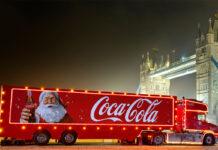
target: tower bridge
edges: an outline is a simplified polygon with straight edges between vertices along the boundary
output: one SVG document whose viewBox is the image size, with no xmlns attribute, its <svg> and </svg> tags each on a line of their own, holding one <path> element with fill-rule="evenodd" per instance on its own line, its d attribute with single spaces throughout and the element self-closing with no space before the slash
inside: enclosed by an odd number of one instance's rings
<svg viewBox="0 0 218 150">
<path fill-rule="evenodd" d="M 216 14 L 212 26 L 212 21 L 213 20 L 209 19 L 209 24 L 207 33 L 205 35 L 200 29 L 200 24 L 198 27 L 198 31 L 197 36 L 195 41 L 196 43 L 195 54 L 188 57 L 175 62 L 170 63 L 170 58 L 168 54 L 166 59 L 158 54 L 158 50 L 154 49 L 149 53 L 148 51 L 145 57 L 144 53 L 142 56 L 142 61 L 140 65 L 140 84 L 137 92 L 144 94 L 154 94 L 169 95 L 170 84 L 170 80 L 183 76 L 194 73 L 196 73 L 196 99 L 203 102 L 208 104 L 208 110 L 209 121 L 213 123 L 218 124 L 218 14 Z"/>
<path fill-rule="evenodd" d="M 155 77 L 162 76 L 164 80 L 165 79 L 172 79 L 177 78 L 182 76 L 191 74 L 196 72 L 196 56 L 195 54 L 187 58 L 184 58 L 179 61 L 173 63 L 168 66 L 165 66 L 155 70 L 153 70 L 147 75 L 150 77 Z"/>
</svg>

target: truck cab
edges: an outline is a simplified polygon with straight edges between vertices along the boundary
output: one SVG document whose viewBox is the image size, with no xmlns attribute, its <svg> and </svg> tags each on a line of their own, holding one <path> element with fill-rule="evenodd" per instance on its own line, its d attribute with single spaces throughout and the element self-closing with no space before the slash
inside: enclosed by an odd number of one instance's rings
<svg viewBox="0 0 218 150">
<path fill-rule="evenodd" d="M 176 112 L 177 116 L 176 117 L 177 119 L 175 124 L 176 126 L 176 132 L 168 134 L 168 143 L 185 143 L 190 144 L 192 143 L 197 144 L 197 143 L 205 145 L 214 145 L 218 139 L 218 128 L 216 125 L 212 124 L 207 121 L 207 117 L 208 109 L 207 104 L 205 104 L 199 101 L 192 99 L 185 99 L 183 100 L 179 100 L 175 103 L 177 103 Z"/>
</svg>

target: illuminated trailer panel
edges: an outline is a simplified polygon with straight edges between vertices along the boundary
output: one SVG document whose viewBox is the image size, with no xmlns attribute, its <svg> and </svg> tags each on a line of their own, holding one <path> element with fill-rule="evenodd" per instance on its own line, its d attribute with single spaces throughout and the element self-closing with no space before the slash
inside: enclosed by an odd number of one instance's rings
<svg viewBox="0 0 218 150">
<path fill-rule="evenodd" d="M 59 89 L 33 88 L 27 88 L 29 87 L 21 88 L 17 87 L 3 86 L 3 90 L 5 94 L 3 97 L 5 103 L 3 105 L 1 111 L 3 111 L 1 118 L 2 121 L 1 126 L 1 130 L 0 137 L 11 137 L 17 139 L 32 139 L 36 131 L 46 130 L 50 132 L 53 139 L 60 139 L 60 135 L 66 130 L 71 131 L 76 131 L 79 139 L 128 139 L 132 140 L 138 136 L 142 130 L 174 130 L 175 123 L 174 120 L 174 105 L 176 97 L 172 96 L 143 94 L 128 93 L 106 92 L 99 91 L 77 90 L 72 89 L 66 90 Z M 59 102 L 66 110 L 66 114 L 72 118 L 67 121 L 56 121 L 52 122 L 52 120 L 45 120 L 41 117 L 29 122 L 23 122 L 21 118 L 23 111 L 23 109 L 27 107 L 26 101 L 30 101 L 33 100 L 36 112 L 39 107 L 42 103 L 42 95 L 47 92 L 59 95 L 56 98 Z M 28 104 L 29 108 L 33 104 Z M 122 132 L 126 134 L 119 134 Z"/>
<path fill-rule="evenodd" d="M 127 93 L 121 94 L 111 94 L 99 93 L 84 92 L 80 92 L 49 90 L 25 89 L 13 88 L 11 91 L 10 115 L 9 124 L 20 124 L 19 115 L 25 106 L 25 101 L 28 90 L 32 92 L 32 96 L 36 103 L 37 107 L 40 106 L 40 95 L 44 92 L 54 92 L 58 94 L 61 100 L 61 103 L 65 104 L 68 103 L 68 105 L 66 109 L 68 114 L 72 116 L 72 122 L 68 122 L 62 123 L 54 122 L 57 124 L 63 124 L 102 125 L 133 125 L 135 124 L 143 126 L 170 126 L 174 125 L 173 112 L 174 114 L 174 102 L 173 98 L 165 97 L 158 97 L 152 96 L 148 97 L 144 96 L 144 97 L 139 96 L 127 95 Z"/>
</svg>

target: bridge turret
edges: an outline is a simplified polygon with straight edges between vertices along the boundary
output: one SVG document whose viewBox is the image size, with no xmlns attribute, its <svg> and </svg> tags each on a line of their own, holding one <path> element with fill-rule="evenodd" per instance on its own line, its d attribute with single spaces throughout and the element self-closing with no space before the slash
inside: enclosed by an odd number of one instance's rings
<svg viewBox="0 0 218 150">
<path fill-rule="evenodd" d="M 217 42 L 218 42 L 218 10 L 217 13 L 215 15 L 214 26 L 213 27 L 214 37 L 214 41 Z"/>
<path fill-rule="evenodd" d="M 148 67 L 150 68 L 151 66 L 151 60 L 150 59 L 149 52 L 147 52 L 146 62 Z"/>
<path fill-rule="evenodd" d="M 201 35 L 202 33 L 200 29 L 200 22 L 198 25 L 198 31 L 196 39 L 196 46 L 197 48 L 200 47 L 201 41 Z"/>
<path fill-rule="evenodd" d="M 165 56 L 161 55 L 161 61 L 159 65 L 159 67 L 163 67 L 164 65 L 164 57 Z"/>
<path fill-rule="evenodd" d="M 202 32 L 201 34 L 201 38 L 200 42 L 201 40 L 201 45 L 205 45 L 206 41 L 205 43 L 205 36 Z"/>
<path fill-rule="evenodd" d="M 167 58 L 165 66 L 168 67 L 169 67 L 170 63 L 170 58 L 169 54 L 167 54 Z"/>
<path fill-rule="evenodd" d="M 209 18 L 209 24 L 207 36 L 207 43 L 210 44 L 214 42 L 214 34 L 212 28 L 211 21 L 212 23 L 211 18 Z"/>
</svg>

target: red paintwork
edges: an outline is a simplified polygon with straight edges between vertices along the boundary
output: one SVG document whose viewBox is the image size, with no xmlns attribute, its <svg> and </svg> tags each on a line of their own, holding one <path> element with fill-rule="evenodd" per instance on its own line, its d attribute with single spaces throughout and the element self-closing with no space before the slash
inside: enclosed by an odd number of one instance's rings
<svg viewBox="0 0 218 150">
<path fill-rule="evenodd" d="M 6 93 L 2 97 L 5 102 L 1 108 L 4 112 L 0 117 L 3 121 L 0 125 L 3 131 L 0 135 L 0 137 L 10 137 L 18 139 L 32 139 L 34 134 L 38 129 L 39 125 L 43 129 L 49 130 L 53 139 L 59 139 L 62 132 L 70 127 L 77 132 L 79 139 L 127 139 L 131 140 L 135 138 L 140 134 L 141 130 L 151 127 L 152 129 L 159 130 L 159 126 L 163 129 L 169 129 L 174 127 L 174 100 L 176 97 L 165 96 L 155 95 L 157 96 L 140 95 L 124 93 L 117 93 L 103 92 L 99 93 L 96 91 L 91 91 L 87 92 L 83 91 L 77 91 L 71 92 L 71 90 L 59 90 L 58 93 L 61 99 L 63 104 L 69 103 L 66 109 L 68 114 L 72 117 L 73 123 L 20 123 L 21 112 L 25 105 L 26 94 L 28 89 L 7 86 L 3 86 L 3 90 Z M 35 88 L 28 88 L 31 90 L 33 99 L 37 106 L 39 105 L 38 99 L 42 90 Z M 90 114 L 93 109 L 93 106 L 103 97 L 108 97 L 109 100 L 103 99 L 96 109 L 94 116 L 98 121 L 93 120 Z M 116 115 L 112 114 L 107 115 L 107 113 L 113 113 L 120 104 L 125 104 L 123 111 L 123 115 Z M 146 116 L 146 111 L 150 105 L 145 99 L 152 103 L 156 100 L 161 103 L 156 106 L 152 106 L 144 121 L 142 116 Z M 151 119 L 154 115 L 153 111 L 157 111 L 157 116 L 154 118 L 155 122 L 148 122 L 149 114 Z M 122 121 L 114 121 L 110 119 L 101 121 L 101 119 L 116 117 Z M 106 106 L 102 109 L 102 113 L 106 111 L 103 115 L 99 115 L 100 106 Z M 55 89 L 44 89 L 46 90 L 58 92 Z M 108 106 L 112 106 L 109 112 L 106 110 Z M 128 115 L 126 115 L 129 109 L 131 110 Z M 138 114 L 138 122 L 135 116 Z M 22 130 L 22 126 L 25 126 L 25 130 Z M 120 112 L 121 107 L 116 111 Z M 139 103 L 133 104 L 138 100 Z M 109 104 L 102 105 L 107 102 Z M 99 131 L 96 127 L 100 127 Z M 138 99 L 143 99 L 143 102 Z M 128 117 L 130 121 L 125 118 Z M 132 109 L 130 109 L 132 105 Z"/>
<path fill-rule="evenodd" d="M 197 114 L 207 112 L 207 105 L 194 100 L 181 100 L 177 101 L 175 96 L 148 95 L 124 93 L 98 92 L 99 91 L 82 91 L 74 90 L 73 92 L 70 90 L 61 90 L 49 89 L 29 88 L 32 92 L 32 97 L 37 106 L 39 105 L 39 96 L 42 91 L 51 91 L 58 92 L 62 105 L 69 103 L 66 109 L 68 114 L 72 118 L 73 122 L 65 123 L 20 123 L 21 110 L 25 107 L 25 101 L 27 94 L 26 95 L 28 89 L 8 86 L 2 86 L 2 91 L 6 92 L 2 97 L 3 102 L 0 108 L 3 112 L 0 117 L 3 122 L 0 122 L 0 128 L 2 131 L 0 137 L 9 137 L 19 139 L 31 140 L 36 131 L 44 129 L 49 131 L 53 139 L 59 139 L 64 130 L 72 130 L 76 131 L 79 139 L 113 139 L 132 140 L 138 136 L 142 130 L 155 130 L 155 132 L 162 132 L 162 130 L 169 130 L 177 132 L 191 131 L 194 130 L 214 133 L 214 135 L 218 136 L 218 130 L 215 125 L 205 122 L 199 122 L 197 119 Z M 146 101 L 146 100 L 152 103 L 161 101 L 161 103 L 149 110 L 147 117 L 145 114 L 150 105 Z M 155 122 L 148 122 L 149 114 L 151 119 L 155 113 L 151 115 L 153 111 L 157 111 L 157 117 L 154 117 Z M 101 100 L 102 100 L 96 108 L 94 112 L 94 120 L 91 116 L 91 113 L 96 103 Z M 130 115 L 126 115 L 131 106 L 133 106 L 129 114 Z M 110 118 L 120 119 L 120 121 L 114 121 Z M 116 111 L 121 113 L 123 115 L 114 114 Z M 138 122 L 135 117 L 138 113 Z M 131 120 L 133 121 L 127 121 L 126 116 Z M 144 99 L 143 103 L 138 99 Z M 103 114 L 99 115 L 100 109 Z M 121 112 L 121 106 L 123 106 L 125 105 Z M 108 99 L 103 99 L 103 97 L 107 97 Z M 142 118 L 146 116 L 144 121 Z M 138 103 L 134 104 L 138 100 Z M 119 107 L 119 109 L 115 109 Z M 108 120 L 101 120 L 106 119 Z"/>
<path fill-rule="evenodd" d="M 177 122 L 178 121 L 177 131 L 182 131 L 182 132 L 186 131 L 193 132 L 200 131 L 203 133 L 201 134 L 211 133 L 215 135 L 218 139 L 218 128 L 217 126 L 206 121 L 204 121 L 198 120 L 198 114 L 202 114 L 207 115 L 208 110 L 207 108 L 207 104 L 191 99 L 186 99 L 188 100 L 178 100 L 177 107 L 178 111 L 177 112 L 178 118 Z"/>
</svg>

